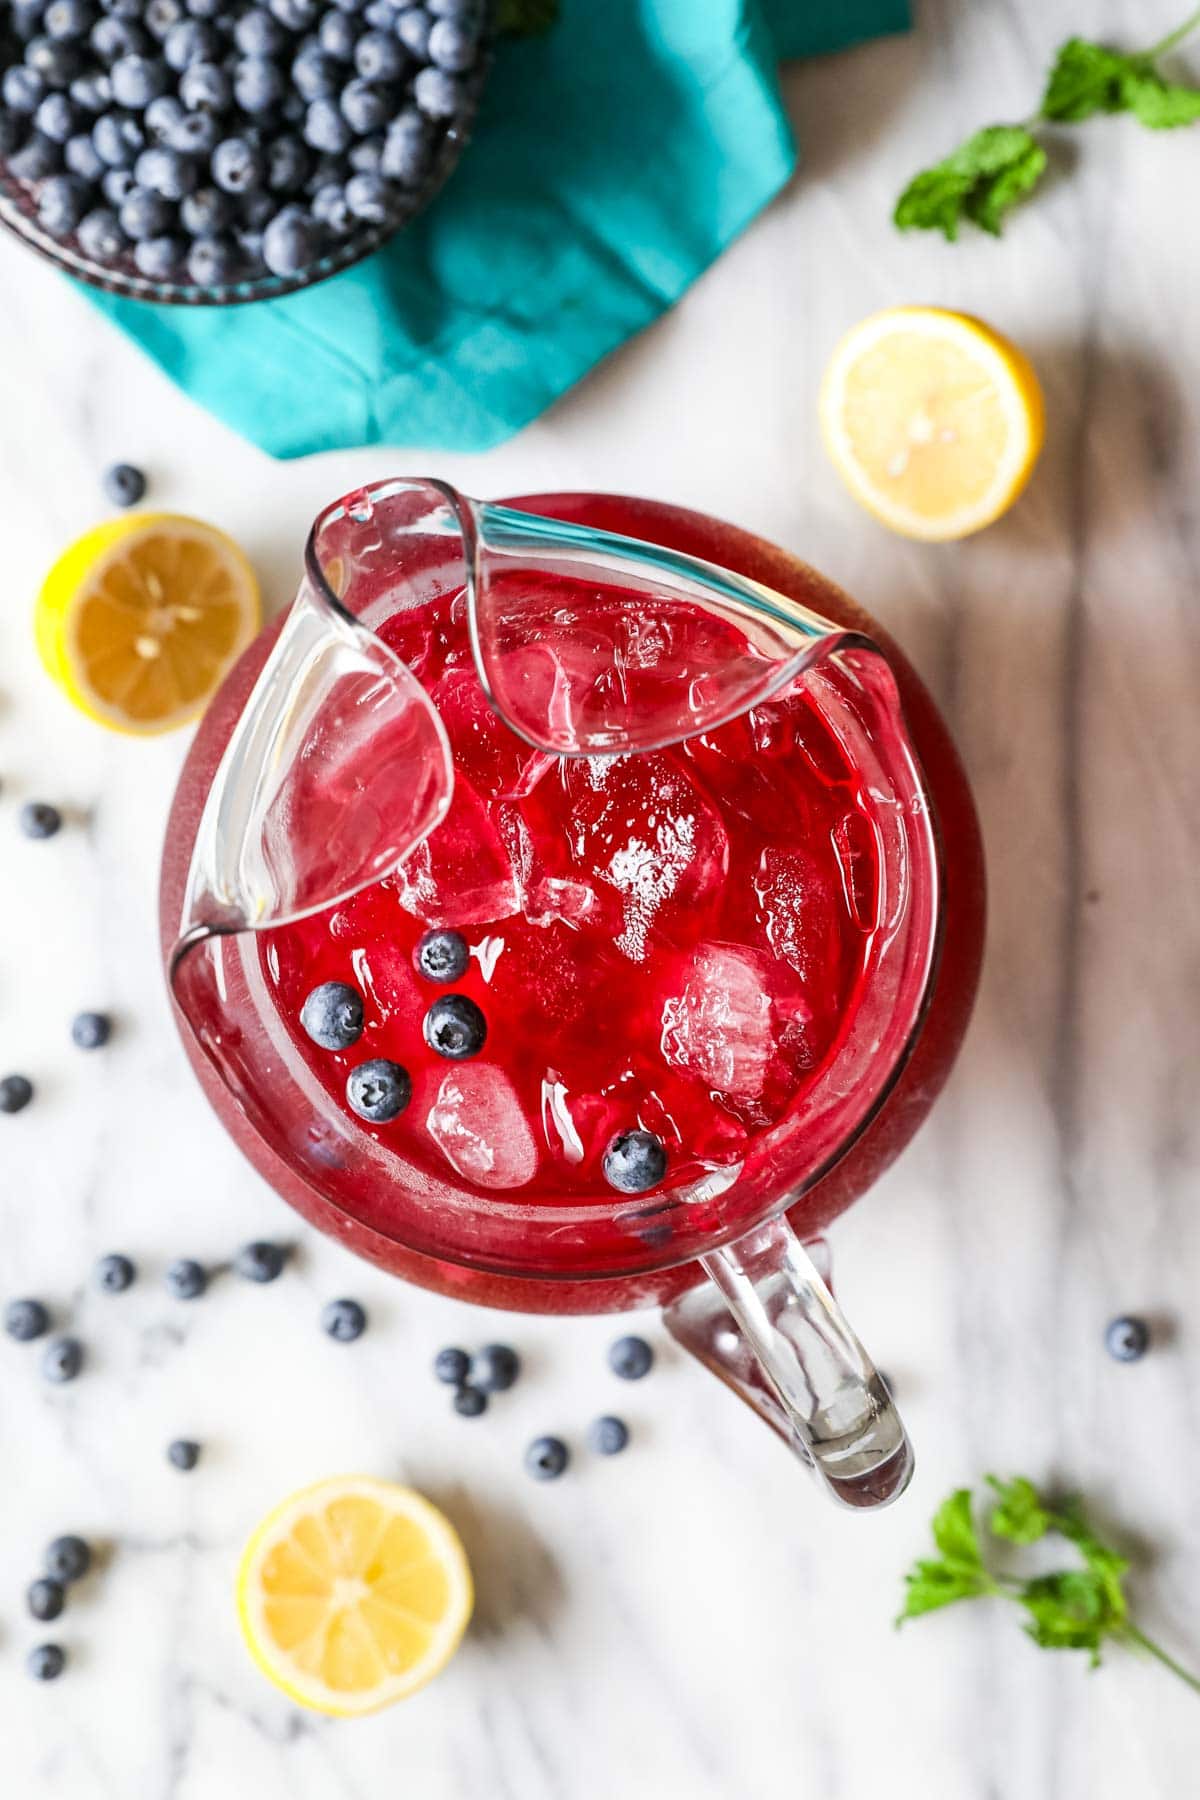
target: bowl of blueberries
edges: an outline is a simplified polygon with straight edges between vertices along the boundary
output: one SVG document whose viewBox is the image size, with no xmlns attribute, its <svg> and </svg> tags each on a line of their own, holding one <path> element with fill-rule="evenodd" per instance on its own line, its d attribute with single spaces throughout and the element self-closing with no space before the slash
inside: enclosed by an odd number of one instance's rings
<svg viewBox="0 0 1200 1800">
<path fill-rule="evenodd" d="M 162 303 L 221 305 L 279 296 L 322 280 L 370 254 L 432 200 L 454 167 L 469 133 L 490 60 L 490 0 L 121 0 L 0 0 L 0 222 L 72 275 L 114 293 Z"/>
</svg>

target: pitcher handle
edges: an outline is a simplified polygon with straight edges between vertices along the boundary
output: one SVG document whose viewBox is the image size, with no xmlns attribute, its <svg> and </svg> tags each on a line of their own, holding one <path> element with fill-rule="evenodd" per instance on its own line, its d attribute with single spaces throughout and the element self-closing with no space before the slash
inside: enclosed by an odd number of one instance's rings
<svg viewBox="0 0 1200 1800">
<path fill-rule="evenodd" d="M 676 1340 L 737 1392 L 811 1466 L 831 1496 L 842 1505 L 858 1509 L 887 1505 L 905 1490 L 914 1469 L 911 1445 L 892 1397 L 830 1291 L 812 1256 L 782 1215 L 764 1223 L 732 1245 L 700 1258 L 709 1281 L 687 1292 L 665 1310 L 665 1324 Z"/>
</svg>

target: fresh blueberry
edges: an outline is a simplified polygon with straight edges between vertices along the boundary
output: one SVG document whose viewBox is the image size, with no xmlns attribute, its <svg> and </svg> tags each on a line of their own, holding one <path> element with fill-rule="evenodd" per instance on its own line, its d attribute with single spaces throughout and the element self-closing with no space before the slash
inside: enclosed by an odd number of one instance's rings
<svg viewBox="0 0 1200 1800">
<path fill-rule="evenodd" d="M 269 0 L 270 12 L 292 32 L 302 32 L 310 30 L 320 13 L 323 0 Z"/>
<path fill-rule="evenodd" d="M 181 72 L 194 63 L 209 63 L 220 53 L 219 40 L 216 32 L 211 25 L 191 18 L 182 20 L 171 27 L 163 42 L 163 53 L 166 63 L 177 72 Z"/>
<path fill-rule="evenodd" d="M 73 42 L 53 39 L 47 36 L 40 36 L 30 40 L 25 49 L 25 63 L 43 77 L 50 88 L 67 88 L 71 80 L 82 72 L 80 51 Z"/>
<path fill-rule="evenodd" d="M 456 1413 L 464 1417 L 477 1417 L 486 1411 L 488 1404 L 488 1395 L 479 1388 L 468 1384 L 459 1387 L 454 1395 L 452 1404 Z"/>
<path fill-rule="evenodd" d="M 356 1115 L 374 1125 L 390 1122 L 406 1109 L 411 1098 L 412 1087 L 410 1075 L 402 1066 L 385 1059 L 370 1059 L 351 1070 L 346 1082 L 347 1102 Z"/>
<path fill-rule="evenodd" d="M 196 161 L 168 145 L 159 145 L 144 151 L 137 158 L 135 172 L 139 185 L 150 189 L 169 201 L 177 202 L 199 185 Z"/>
<path fill-rule="evenodd" d="M 43 840 L 55 836 L 62 826 L 62 816 L 58 809 L 49 803 L 35 801 L 26 803 L 22 808 L 19 817 L 20 827 L 25 837 L 36 840 Z"/>
<path fill-rule="evenodd" d="M 130 239 L 136 242 L 145 239 L 159 238 L 168 233 L 175 221 L 175 207 L 159 193 L 136 185 L 120 208 L 119 218 L 122 229 Z"/>
<path fill-rule="evenodd" d="M 627 1425 L 618 1417 L 606 1415 L 595 1419 L 589 1429 L 588 1437 L 589 1445 L 596 1453 L 606 1456 L 618 1454 L 625 1449 L 629 1441 L 629 1431 Z"/>
<path fill-rule="evenodd" d="M 48 36 L 57 39 L 72 39 L 86 36 L 95 21 L 96 13 L 87 0 L 51 0 L 43 15 L 43 28 Z"/>
<path fill-rule="evenodd" d="M 390 33 L 394 30 L 395 10 L 391 0 L 368 0 L 362 9 L 362 17 L 365 24 L 374 30 Z"/>
<path fill-rule="evenodd" d="M 85 181 L 94 185 L 102 180 L 106 172 L 105 167 L 96 150 L 89 132 L 82 132 L 69 139 L 64 148 L 64 161 L 68 170 Z"/>
<path fill-rule="evenodd" d="M 112 100 L 111 84 L 107 75 L 102 73 L 89 73 L 76 78 L 69 86 L 70 97 L 86 112 L 92 115 L 102 113 Z"/>
<path fill-rule="evenodd" d="M 569 1452 L 563 1440 L 553 1436 L 544 1436 L 534 1439 L 526 1451 L 524 1460 L 526 1469 L 533 1478 L 540 1481 L 554 1480 L 563 1474 L 569 1463 Z"/>
<path fill-rule="evenodd" d="M 100 185 L 103 196 L 119 215 L 120 206 L 137 185 L 132 169 L 107 169 L 101 177 Z M 118 232 L 122 246 L 124 243 L 123 234 L 120 234 L 118 221 Z"/>
<path fill-rule="evenodd" d="M 237 276 L 242 262 L 240 250 L 234 237 L 219 236 L 200 236 L 194 239 L 187 253 L 187 278 L 198 287 L 218 288 L 227 284 Z"/>
<path fill-rule="evenodd" d="M 143 13 L 146 27 L 157 40 L 164 41 L 171 31 L 185 16 L 185 8 L 182 0 L 148 0 Z"/>
<path fill-rule="evenodd" d="M 261 185 L 265 174 L 265 160 L 259 146 L 246 137 L 228 137 L 218 144 L 212 154 L 212 176 L 217 187 L 228 193 L 242 194 Z"/>
<path fill-rule="evenodd" d="M 26 1670 L 32 1678 L 42 1682 L 55 1680 L 61 1675 L 66 1665 L 66 1653 L 60 1645 L 48 1643 L 33 1647 L 28 1653 L 26 1659 Z"/>
<path fill-rule="evenodd" d="M 320 225 L 298 205 L 284 208 L 271 219 L 264 230 L 262 256 L 267 267 L 273 274 L 284 277 L 295 275 L 312 263 L 320 250 Z M 317 101 L 316 105 L 329 104 Z"/>
<path fill-rule="evenodd" d="M 180 220 L 185 230 L 194 237 L 214 236 L 232 224 L 235 210 L 232 200 L 218 189 L 211 187 L 200 189 L 184 198 L 180 205 Z M 204 115 L 191 115 L 198 118 Z"/>
<path fill-rule="evenodd" d="M 98 58 L 109 67 L 122 56 L 146 53 L 152 46 L 151 40 L 141 28 L 130 20 L 109 15 L 99 20 L 90 33 L 90 46 Z M 106 72 L 103 78 L 111 91 L 111 78 Z"/>
<path fill-rule="evenodd" d="M 472 1363 L 466 1351 L 458 1347 L 450 1346 L 439 1351 L 434 1362 L 434 1371 L 436 1379 L 441 1382 L 456 1387 L 461 1387 L 466 1384 Z"/>
<path fill-rule="evenodd" d="M 171 1262 L 165 1271 L 164 1280 L 168 1293 L 175 1299 L 188 1301 L 200 1297 L 205 1293 L 208 1283 L 208 1275 L 203 1265 L 194 1259 L 180 1258 Z"/>
<path fill-rule="evenodd" d="M 369 224 L 384 224 L 390 215 L 394 197 L 390 183 L 382 176 L 373 172 L 366 171 L 356 173 L 347 181 L 345 189 L 347 203 L 353 216 Z"/>
<path fill-rule="evenodd" d="M 385 141 L 381 134 L 359 139 L 349 150 L 347 159 L 350 166 L 355 172 L 378 174 L 381 168 Z"/>
<path fill-rule="evenodd" d="M 423 1029 L 426 1042 L 437 1054 L 450 1060 L 462 1060 L 477 1055 L 484 1045 L 487 1034 L 486 1020 L 480 1008 L 466 996 L 454 994 L 437 998 L 424 1016 Z"/>
<path fill-rule="evenodd" d="M 667 1171 L 667 1156 L 662 1140 L 647 1130 L 633 1129 L 617 1136 L 608 1147 L 603 1157 L 603 1172 L 608 1183 L 619 1192 L 638 1194 L 648 1191 L 661 1183 Z"/>
<path fill-rule="evenodd" d="M 167 1450 L 168 1460 L 174 1468 L 182 1472 L 189 1472 L 195 1469 L 201 1457 L 201 1445 L 194 1440 L 176 1439 L 169 1444 Z"/>
<path fill-rule="evenodd" d="M 354 62 L 360 76 L 366 81 L 387 83 L 398 80 L 406 68 L 407 58 L 403 49 L 396 37 L 388 32 L 373 30 L 363 34 L 354 46 Z"/>
<path fill-rule="evenodd" d="M 635 1335 L 626 1335 L 615 1341 L 610 1347 L 608 1354 L 608 1364 L 613 1373 L 623 1380 L 631 1381 L 643 1379 L 653 1366 L 654 1354 L 651 1345 L 642 1338 Z"/>
<path fill-rule="evenodd" d="M 40 181 L 58 172 L 63 160 L 62 147 L 40 133 L 35 133 L 9 160 L 9 171 L 19 179 L 32 182 Z"/>
<path fill-rule="evenodd" d="M 323 1310 L 321 1316 L 322 1329 L 337 1342 L 347 1343 L 357 1340 L 365 1331 L 367 1324 L 367 1315 L 362 1305 L 353 1299 L 343 1298 L 329 1302 Z"/>
<path fill-rule="evenodd" d="M 190 111 L 222 112 L 230 105 L 232 98 L 232 82 L 225 68 L 213 63 L 193 63 L 185 70 L 180 78 L 178 92 L 183 105 Z"/>
<path fill-rule="evenodd" d="M 86 1051 L 102 1047 L 109 1041 L 112 1030 L 112 1021 L 108 1015 L 89 1011 L 76 1015 L 71 1024 L 71 1037 L 76 1046 Z M 145 492 L 145 481 L 138 471 L 130 469 L 130 473 L 138 475 L 141 481 L 141 493 Z M 106 476 L 105 490 L 112 498 L 112 491 Z M 117 465 L 118 468 L 128 468 L 128 465 Z M 132 504 L 127 501 L 118 504 Z M 110 469 L 108 476 L 114 474 Z"/>
<path fill-rule="evenodd" d="M 292 64 L 291 77 L 296 90 L 306 102 L 336 96 L 344 78 L 344 72 L 337 61 L 322 49 L 315 40 L 299 51 Z"/>
<path fill-rule="evenodd" d="M 7 1334 L 17 1342 L 31 1342 L 44 1335 L 50 1327 L 49 1313 L 43 1303 L 36 1299 L 24 1297 L 10 1301 L 4 1310 L 4 1327 Z"/>
<path fill-rule="evenodd" d="M 84 115 L 65 93 L 60 91 L 49 94 L 38 106 L 34 121 L 36 129 L 57 144 L 65 144 L 80 128 L 84 122 Z"/>
<path fill-rule="evenodd" d="M 364 1015 L 362 996 L 347 983 L 331 980 L 319 985 L 310 992 L 303 1004 L 300 1016 L 302 1027 L 310 1039 L 320 1047 L 332 1051 L 343 1051 L 355 1044 L 362 1035 Z"/>
<path fill-rule="evenodd" d="M 47 232 L 56 237 L 68 237 L 77 227 L 85 211 L 89 185 L 78 176 L 64 174 L 51 176 L 43 182 L 38 192 L 38 221 Z"/>
<path fill-rule="evenodd" d="M 132 167 L 138 156 L 145 148 L 146 134 L 140 121 L 128 112 L 111 111 L 103 114 L 97 119 L 92 131 L 93 143 L 103 162 L 109 167 L 120 168 Z"/>
<path fill-rule="evenodd" d="M 354 79 L 346 84 L 341 93 L 340 104 L 342 114 L 354 133 L 363 136 L 380 131 L 385 127 L 392 113 L 392 104 L 384 92 L 361 79 Z"/>
<path fill-rule="evenodd" d="M 380 171 L 390 179 L 411 187 L 419 186 L 428 173 L 432 158 L 432 135 L 429 123 L 417 109 L 409 108 L 397 116 L 388 129 Z"/>
<path fill-rule="evenodd" d="M 298 192 L 306 181 L 310 167 L 309 153 L 298 137 L 286 134 L 273 139 L 267 147 L 267 185 L 274 192 L 288 194 Z"/>
<path fill-rule="evenodd" d="M 507 1391 L 513 1387 L 520 1373 L 520 1360 L 515 1350 L 504 1344 L 490 1344 L 483 1347 L 474 1357 L 471 1367 L 471 1381 L 486 1393 Z"/>
<path fill-rule="evenodd" d="M 169 140 L 172 130 L 185 115 L 185 109 L 176 94 L 163 94 L 156 97 L 145 109 L 144 118 L 145 127 L 154 140 L 161 143 Z"/>
<path fill-rule="evenodd" d="M 304 139 L 313 149 L 332 155 L 340 155 L 347 149 L 353 135 L 351 127 L 337 102 L 329 97 L 322 97 L 313 101 L 307 109 L 303 131 Z"/>
<path fill-rule="evenodd" d="M 428 42 L 428 54 L 432 63 L 453 74 L 463 74 L 473 66 L 477 52 L 475 34 L 457 21 L 449 19 L 438 19 L 433 25 Z"/>
<path fill-rule="evenodd" d="M 41 1370 L 46 1380 L 57 1386 L 75 1380 L 82 1368 L 84 1358 L 82 1346 L 78 1339 L 68 1335 L 54 1338 L 47 1343 L 42 1355 Z"/>
<path fill-rule="evenodd" d="M 121 229 L 117 213 L 109 208 L 98 208 L 87 214 L 80 223 L 77 234 L 80 245 L 87 257 L 94 262 L 106 264 L 116 261 L 128 247 L 128 241 Z M 110 170 L 109 176 L 119 173 L 124 176 L 130 172 Z M 103 180 L 107 189 L 108 176 Z"/>
<path fill-rule="evenodd" d="M 46 1574 L 52 1579 L 68 1585 L 84 1578 L 90 1569 L 92 1561 L 91 1549 L 85 1540 L 74 1534 L 66 1534 L 55 1539 L 49 1544 L 44 1554 L 43 1563 Z"/>
<path fill-rule="evenodd" d="M 236 63 L 234 71 L 234 96 L 236 105 L 245 113 L 253 117 L 269 112 L 280 103 L 286 90 L 285 77 L 279 65 L 267 57 L 247 57 Z"/>
<path fill-rule="evenodd" d="M 220 139 L 221 125 L 214 113 L 206 111 L 185 112 L 172 126 L 166 140 L 171 148 L 189 157 L 202 158 L 210 156 Z"/>
<path fill-rule="evenodd" d="M 94 1275 L 95 1285 L 101 1292 L 112 1295 L 123 1293 L 132 1286 L 136 1278 L 136 1266 L 128 1256 L 118 1253 L 110 1253 L 99 1259 L 95 1267 Z"/>
<path fill-rule="evenodd" d="M 144 110 L 153 100 L 166 92 L 170 84 L 170 74 L 162 58 L 129 55 L 116 60 L 109 71 L 114 98 L 118 105 L 134 111 Z"/>
<path fill-rule="evenodd" d="M 312 197 L 311 206 L 313 217 L 323 225 L 334 236 L 346 235 L 353 227 L 354 222 L 345 199 L 344 187 L 337 183 L 326 183 L 317 189 Z"/>
<path fill-rule="evenodd" d="M 287 1257 L 286 1247 L 272 1241 L 256 1240 L 243 1245 L 236 1253 L 233 1262 L 234 1271 L 244 1279 L 257 1284 L 266 1284 L 275 1281 L 283 1271 Z"/>
<path fill-rule="evenodd" d="M 1131 1362 L 1139 1360 L 1150 1346 L 1150 1331 L 1145 1321 L 1136 1316 L 1119 1316 L 1111 1321 L 1105 1331 L 1105 1346 L 1110 1356 L 1121 1362 Z"/>
<path fill-rule="evenodd" d="M 463 91 L 459 80 L 447 71 L 432 65 L 420 70 L 413 83 L 413 97 L 419 109 L 432 119 L 439 120 L 451 119 L 461 110 Z"/>
<path fill-rule="evenodd" d="M 317 29 L 316 41 L 321 51 L 328 57 L 339 63 L 349 63 L 353 61 L 360 28 L 351 18 L 338 11 L 331 11 L 324 14 Z"/>
<path fill-rule="evenodd" d="M 260 7 L 253 7 L 238 18 L 234 26 L 234 42 L 243 57 L 276 57 L 288 47 L 290 40 L 288 29 L 268 11 Z"/>
<path fill-rule="evenodd" d="M 27 1607 L 31 1617 L 40 1622 L 53 1622 L 62 1614 L 66 1600 L 66 1592 L 62 1583 L 49 1577 L 40 1577 L 32 1582 L 26 1590 Z"/>
<path fill-rule="evenodd" d="M 423 61 L 427 59 L 432 23 L 429 13 L 421 6 L 408 8 L 397 16 L 394 28 L 398 39 L 413 57 Z"/>
<path fill-rule="evenodd" d="M 146 279 L 153 282 L 170 282 L 176 279 L 185 260 L 187 247 L 184 239 L 175 235 L 166 235 L 142 240 L 133 246 L 134 261 L 139 273 Z"/>
</svg>

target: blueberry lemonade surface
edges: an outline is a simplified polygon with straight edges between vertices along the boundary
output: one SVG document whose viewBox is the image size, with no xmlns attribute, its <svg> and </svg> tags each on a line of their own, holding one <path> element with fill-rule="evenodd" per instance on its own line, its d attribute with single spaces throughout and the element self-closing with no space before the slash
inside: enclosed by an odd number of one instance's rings
<svg viewBox="0 0 1200 1800">
<path fill-rule="evenodd" d="M 256 935 L 260 970 L 293 1058 L 302 1059 L 315 1100 L 375 1145 L 374 1178 L 356 1183 L 355 1214 L 381 1233 L 421 1193 L 499 1202 L 508 1248 L 527 1218 L 530 1260 L 549 1274 L 586 1274 L 618 1253 L 612 1237 L 553 1227 L 555 1209 L 614 1211 L 629 1251 L 680 1257 L 707 1236 L 779 1197 L 761 1189 L 809 1092 L 854 1031 L 877 937 L 882 890 L 876 797 L 829 710 L 836 675 L 809 675 L 733 721 L 667 749 L 608 756 L 556 757 L 523 742 L 488 704 L 473 663 L 463 591 L 454 588 L 385 620 L 378 632 L 423 683 L 446 729 L 453 757 L 454 791 L 444 820 L 392 874 L 325 912 Z M 563 581 L 564 622 L 579 603 L 622 610 L 628 644 L 637 652 L 638 595 Z M 552 683 L 577 649 L 565 621 L 562 640 L 531 647 L 514 679 Z M 479 1213 L 477 1253 L 487 1260 L 488 1213 Z M 636 652 L 614 678 L 637 684 Z"/>
</svg>

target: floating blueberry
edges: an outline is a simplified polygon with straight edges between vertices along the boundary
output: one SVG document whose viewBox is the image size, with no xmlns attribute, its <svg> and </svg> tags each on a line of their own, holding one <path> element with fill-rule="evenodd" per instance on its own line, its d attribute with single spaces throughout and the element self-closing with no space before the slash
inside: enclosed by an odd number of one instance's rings
<svg viewBox="0 0 1200 1800">
<path fill-rule="evenodd" d="M 177 1439 L 168 1444 L 167 1457 L 172 1466 L 183 1472 L 189 1472 L 197 1466 L 201 1455 L 201 1445 L 193 1440 Z"/>
<path fill-rule="evenodd" d="M 556 1479 L 565 1471 L 569 1462 L 569 1452 L 563 1440 L 553 1436 L 544 1436 L 534 1439 L 526 1451 L 524 1461 L 526 1469 L 533 1478 L 540 1481 Z"/>
<path fill-rule="evenodd" d="M 243 1245 L 237 1252 L 233 1260 L 233 1266 L 236 1273 L 244 1279 L 259 1284 L 267 1284 L 277 1279 L 283 1271 L 287 1257 L 287 1249 L 282 1245 L 271 1241 L 257 1240 Z"/>
<path fill-rule="evenodd" d="M 51 1578 L 61 1583 L 70 1584 L 82 1579 L 91 1568 L 92 1554 L 88 1543 L 76 1534 L 66 1534 L 55 1539 L 48 1545 L 43 1559 L 45 1571 Z"/>
<path fill-rule="evenodd" d="M 4 1327 L 7 1334 L 17 1342 L 30 1342 L 44 1335 L 49 1328 L 49 1314 L 43 1303 L 33 1298 L 23 1297 L 10 1301 L 6 1306 L 4 1316 Z"/>
<path fill-rule="evenodd" d="M 351 1070 L 346 1082 L 346 1095 L 349 1106 L 361 1118 L 373 1124 L 388 1123 L 403 1112 L 411 1099 L 412 1085 L 409 1073 L 399 1064 L 380 1058 L 361 1063 Z"/>
<path fill-rule="evenodd" d="M 23 1110 L 32 1100 L 34 1092 L 33 1086 L 27 1078 L 17 1073 L 0 1078 L 0 1113 L 13 1114 Z"/>
<path fill-rule="evenodd" d="M 610 1185 L 619 1192 L 639 1194 L 650 1190 L 663 1180 L 667 1167 L 667 1155 L 661 1140 L 649 1131 L 635 1129 L 616 1136 L 605 1152 L 603 1160 L 603 1172 Z"/>
<path fill-rule="evenodd" d="M 625 1449 L 629 1441 L 629 1430 L 625 1422 L 616 1416 L 607 1415 L 596 1418 L 589 1429 L 588 1441 L 591 1448 L 598 1454 L 606 1456 L 618 1454 Z"/>
<path fill-rule="evenodd" d="M 517 1380 L 520 1372 L 520 1360 L 517 1353 L 511 1346 L 496 1343 L 484 1346 L 474 1357 L 471 1366 L 471 1381 L 486 1393 L 501 1392 L 511 1389 Z"/>
<path fill-rule="evenodd" d="M 102 478 L 103 490 L 107 499 L 117 507 L 126 508 L 137 504 L 145 495 L 147 484 L 145 475 L 140 469 L 127 463 L 117 463 L 107 469 Z"/>
<path fill-rule="evenodd" d="M 164 1275 L 164 1283 L 171 1297 L 181 1300 L 190 1300 L 200 1297 L 205 1293 L 208 1283 L 208 1274 L 202 1264 L 191 1258 L 179 1258 L 169 1264 Z"/>
<path fill-rule="evenodd" d="M 328 1303 L 321 1313 L 321 1328 L 334 1340 L 343 1343 L 349 1343 L 360 1338 L 367 1326 L 367 1315 L 361 1303 L 349 1298 L 341 1298 Z"/>
<path fill-rule="evenodd" d="M 43 1377 L 52 1384 L 60 1385 L 73 1381 L 82 1370 L 84 1358 L 83 1347 L 77 1338 L 67 1335 L 50 1339 L 43 1352 L 41 1366 Z"/>
<path fill-rule="evenodd" d="M 32 1617 L 39 1622 L 52 1622 L 62 1614 L 66 1599 L 65 1588 L 61 1582 L 49 1577 L 40 1577 L 31 1583 L 26 1592 L 27 1608 Z"/>
<path fill-rule="evenodd" d="M 319 985 L 309 993 L 302 1006 L 300 1017 L 302 1027 L 310 1039 L 320 1047 L 332 1051 L 344 1050 L 355 1044 L 362 1035 L 364 1015 L 362 995 L 345 982 L 330 980 Z"/>
<path fill-rule="evenodd" d="M 136 1266 L 128 1256 L 118 1253 L 110 1253 L 99 1259 L 95 1266 L 94 1277 L 96 1287 L 102 1292 L 115 1295 L 127 1291 L 133 1284 L 136 1278 Z"/>
<path fill-rule="evenodd" d="M 460 979 L 469 966 L 470 954 L 466 939 L 458 932 L 450 930 L 433 930 L 424 934 L 417 944 L 414 958 L 418 971 L 432 982 L 447 983 Z"/>
<path fill-rule="evenodd" d="M 437 1380 L 451 1386 L 460 1387 L 464 1385 L 470 1372 L 471 1362 L 466 1351 L 458 1347 L 450 1346 L 439 1351 L 434 1362 L 434 1372 Z"/>
<path fill-rule="evenodd" d="M 425 1016 L 423 1030 L 426 1042 L 437 1054 L 450 1060 L 462 1060 L 477 1055 L 484 1045 L 487 1034 L 486 1020 L 480 1008 L 466 996 L 454 994 L 438 998 L 433 1002 Z"/>
<path fill-rule="evenodd" d="M 26 1659 L 26 1667 L 29 1674 L 33 1679 L 44 1682 L 57 1679 L 62 1673 L 66 1665 L 66 1653 L 60 1645 L 48 1643 L 31 1648 Z"/>
<path fill-rule="evenodd" d="M 654 1355 L 652 1348 L 648 1342 L 636 1335 L 626 1335 L 615 1341 L 608 1351 L 609 1368 L 621 1379 L 630 1381 L 642 1379 L 648 1374 L 653 1365 Z"/>
<path fill-rule="evenodd" d="M 1105 1346 L 1110 1356 L 1121 1362 L 1133 1362 L 1139 1360 L 1150 1346 L 1150 1331 L 1145 1321 L 1135 1316 L 1119 1316 L 1111 1321 L 1105 1331 Z"/>
<path fill-rule="evenodd" d="M 48 802 L 27 802 L 21 809 L 19 817 L 20 829 L 26 837 L 35 840 L 45 840 L 57 834 L 63 823 L 61 812 Z"/>
<path fill-rule="evenodd" d="M 478 1417 L 486 1411 L 488 1404 L 488 1396 L 482 1389 L 465 1383 L 456 1390 L 452 1402 L 455 1412 L 464 1417 Z"/>
</svg>

